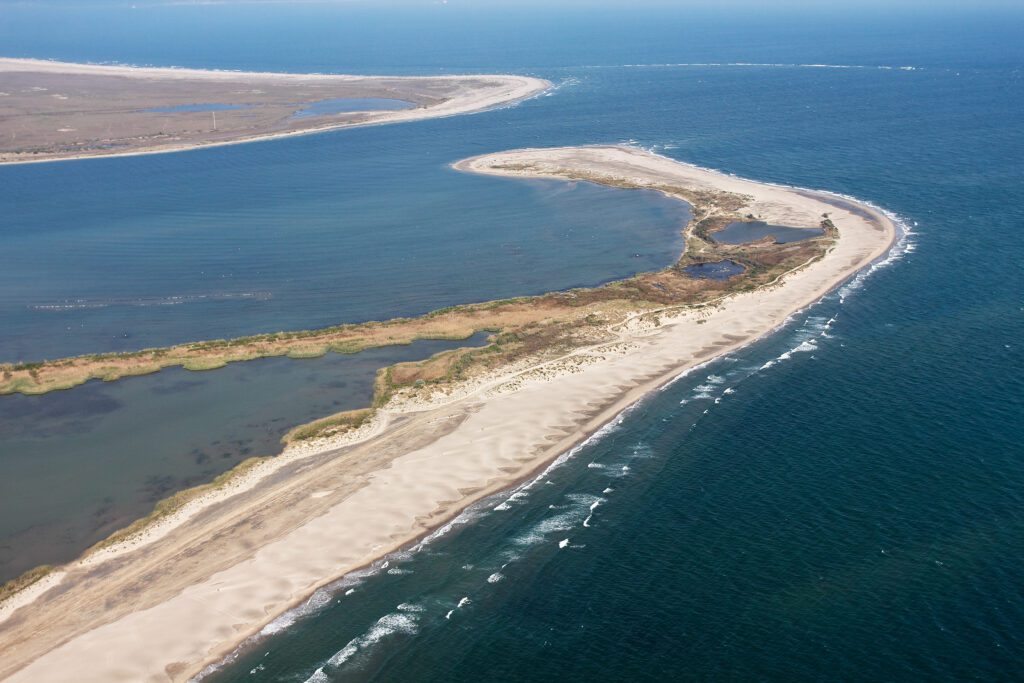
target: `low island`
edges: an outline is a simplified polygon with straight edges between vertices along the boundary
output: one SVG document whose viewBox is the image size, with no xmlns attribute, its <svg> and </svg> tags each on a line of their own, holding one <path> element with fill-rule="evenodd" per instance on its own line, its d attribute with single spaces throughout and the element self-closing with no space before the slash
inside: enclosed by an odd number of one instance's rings
<svg viewBox="0 0 1024 683">
<path fill-rule="evenodd" d="M 126 354 L 82 357 L 3 368 L 1 391 L 41 392 L 73 386 L 95 376 L 111 380 L 176 364 L 201 369 L 267 355 L 310 355 L 440 336 L 459 338 L 484 329 L 493 334 L 487 347 L 449 351 L 422 362 L 403 364 L 380 371 L 375 402 L 365 410 L 333 416 L 294 431 L 283 455 L 247 463 L 220 481 L 169 502 L 154 515 L 69 564 L 25 579 L 0 605 L 0 679 L 105 681 L 186 680 L 222 658 L 276 617 L 329 582 L 425 535 L 477 500 L 521 481 L 588 437 L 642 397 L 683 372 L 762 337 L 884 254 L 894 242 L 897 228 L 885 214 L 868 205 L 832 194 L 755 182 L 692 166 L 626 146 L 513 150 L 459 161 L 454 167 L 465 172 L 656 190 L 690 204 L 693 218 L 683 229 L 687 247 L 675 266 L 594 288 L 455 307 L 416 318 L 193 344 Z M 768 237 L 735 245 L 717 241 L 714 235 L 735 224 L 758 222 L 814 231 L 809 238 L 786 243 Z M 694 268 L 732 264 L 720 280 L 696 276 Z"/>
<path fill-rule="evenodd" d="M 0 163 L 20 163 L 103 156 L 119 156 L 167 152 L 313 133 L 348 127 L 400 122 L 478 112 L 529 98 L 551 86 L 544 79 L 511 75 L 464 75 L 409 77 L 245 72 L 81 64 L 31 59 L 0 58 Z"/>
</svg>

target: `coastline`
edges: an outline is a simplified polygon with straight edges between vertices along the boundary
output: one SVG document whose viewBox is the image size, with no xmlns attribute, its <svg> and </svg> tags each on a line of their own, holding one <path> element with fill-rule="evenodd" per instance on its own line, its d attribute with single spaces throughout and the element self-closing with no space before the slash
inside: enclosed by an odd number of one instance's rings
<svg viewBox="0 0 1024 683">
<path fill-rule="evenodd" d="M 110 672 L 98 672 L 95 680 L 133 680 L 162 673 L 172 680 L 183 679 L 216 660 L 320 586 L 430 532 L 478 500 L 526 479 L 590 436 L 644 396 L 688 370 L 773 332 L 792 314 L 813 303 L 886 253 L 896 236 L 893 222 L 866 204 L 838 219 L 840 240 L 825 257 L 787 274 L 784 284 L 733 295 L 712 310 L 644 311 L 622 323 L 619 337 L 540 364 L 507 371 L 443 403 L 384 407 L 382 419 L 365 432 L 331 444 L 308 444 L 308 452 L 250 480 L 251 488 L 225 493 L 222 499 L 203 503 L 208 528 L 224 528 L 209 520 L 218 504 L 234 524 L 245 513 L 281 509 L 282 494 L 310 498 L 304 484 L 332 469 L 344 480 L 343 461 L 401 444 L 383 468 L 367 470 L 347 495 L 323 495 L 300 523 L 263 545 L 255 553 L 143 609 L 137 609 L 64 639 L 58 647 L 43 647 L 47 655 L 15 673 L 10 680 L 31 680 L 36 666 L 82 666 L 81 656 L 102 641 L 105 648 L 124 652 L 139 637 L 149 650 L 177 657 L 165 662 L 148 661 L 143 653 L 132 663 L 121 661 L 119 671 L 136 667 L 123 678 L 110 678 Z M 695 185 L 755 192 L 755 201 L 779 220 L 808 222 L 837 196 L 747 181 L 619 146 L 516 151 L 462 160 L 455 167 L 472 172 L 565 179 L 565 168 L 658 182 L 667 176 Z M 203 520 L 186 520 L 147 542 L 188 548 L 202 539 Z M 192 623 L 189 613 L 199 604 L 238 618 L 226 628 Z M 374 528 L 348 541 L 360 549 L 334 547 L 330 561 L 309 558 L 327 545 L 345 546 L 338 533 L 360 524 Z M 76 572 L 83 579 L 93 569 L 140 546 L 113 549 L 88 567 L 71 567 L 56 583 Z M 303 458 L 321 459 L 301 473 L 270 485 L 273 475 Z M 63 594 L 45 601 L 49 584 L 34 596 L 43 611 L 59 609 Z M 288 575 L 290 585 L 267 591 L 262 582 Z M 536 167 L 513 172 L 500 166 L 526 162 Z M 241 613 L 254 604 L 273 605 L 248 616 Z M 430 485 L 429 496 L 409 492 Z M 239 496 L 229 513 L 225 500 Z M 310 560 L 297 566 L 286 557 Z M 229 597 L 219 595 L 224 587 L 233 587 Z M 406 489 L 406 497 L 395 496 L 395 489 Z M 168 630 L 167 624 L 189 625 Z"/>
<path fill-rule="evenodd" d="M 479 113 L 508 106 L 538 96 L 552 87 L 551 81 L 534 77 L 503 74 L 480 74 L 425 76 L 372 76 L 333 74 L 304 74 L 281 72 L 254 72 L 104 65 L 98 65 L 37 59 L 0 57 L 0 74 L 7 72 L 27 72 L 69 75 L 115 76 L 128 78 L 166 80 L 242 81 L 315 82 L 343 84 L 358 84 L 383 79 L 400 82 L 432 81 L 457 83 L 471 81 L 500 83 L 499 88 L 479 93 L 459 93 L 436 104 L 409 109 L 367 112 L 367 121 L 344 121 L 305 128 L 245 135 L 231 139 L 148 147 L 108 153 L 98 152 L 39 158 L 0 159 L 0 166 L 163 154 L 309 135 L 336 130 L 406 122 Z"/>
</svg>

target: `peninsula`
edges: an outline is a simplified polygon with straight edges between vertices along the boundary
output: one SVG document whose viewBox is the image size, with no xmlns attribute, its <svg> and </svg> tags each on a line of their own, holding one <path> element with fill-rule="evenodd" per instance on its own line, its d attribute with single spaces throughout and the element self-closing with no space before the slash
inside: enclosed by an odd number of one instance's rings
<svg viewBox="0 0 1024 683">
<path fill-rule="evenodd" d="M 167 152 L 313 133 L 348 127 L 393 123 L 479 112 L 534 96 L 552 85 L 543 79 L 510 75 L 467 75 L 408 77 L 244 72 L 80 64 L 31 59 L 0 58 L 0 163 L 19 163 L 103 156 L 118 156 Z"/>
<path fill-rule="evenodd" d="M 162 515 L 15 592 L 0 607 L 0 679 L 14 681 L 59 680 L 97 681 L 186 680 L 221 659 L 274 618 L 327 583 L 423 536 L 475 501 L 526 478 L 586 438 L 633 403 L 682 372 L 760 338 L 883 255 L 896 238 L 894 222 L 871 206 L 827 193 L 759 183 L 688 165 L 632 148 L 609 146 L 509 151 L 458 161 L 461 171 L 524 178 L 540 177 L 657 190 L 691 204 L 693 219 L 684 228 L 686 249 L 676 266 L 595 288 L 452 308 L 419 318 L 145 351 L 145 357 L 84 357 L 3 370 L 8 391 L 39 391 L 73 385 L 89 376 L 119 377 L 148 362 L 148 372 L 170 364 L 218 364 L 258 356 L 349 349 L 431 335 L 465 335 L 480 328 L 494 331 L 488 347 L 447 352 L 427 361 L 396 366 L 381 372 L 375 404 L 358 415 L 341 415 L 303 429 L 280 457 L 255 462 Z M 735 245 L 717 242 L 714 235 L 734 223 L 755 221 L 815 230 L 818 236 L 782 245 L 771 238 Z M 728 260 L 743 271 L 724 280 L 698 279 L 688 268 Z"/>
</svg>

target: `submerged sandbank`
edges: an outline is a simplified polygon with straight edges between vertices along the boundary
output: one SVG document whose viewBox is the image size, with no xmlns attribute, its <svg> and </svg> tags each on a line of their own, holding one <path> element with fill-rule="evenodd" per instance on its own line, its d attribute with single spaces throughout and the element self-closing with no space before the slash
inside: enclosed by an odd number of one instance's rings
<svg viewBox="0 0 1024 683">
<path fill-rule="evenodd" d="M 276 468 L 253 473 L 159 531 L 71 566 L 21 602 L 33 607 L 10 612 L 0 626 L 6 656 L 0 674 L 14 680 L 37 680 L 41 676 L 96 680 L 186 679 L 323 584 L 434 528 L 474 501 L 529 475 L 586 437 L 645 394 L 686 369 L 754 341 L 882 255 L 894 240 L 895 226 L 883 213 L 863 204 L 847 209 L 832 196 L 735 178 L 629 148 L 589 147 L 507 152 L 465 160 L 457 166 L 466 171 L 511 176 L 580 179 L 632 187 L 671 188 L 701 205 L 694 213 L 708 219 L 740 212 L 794 227 L 817 227 L 827 212 L 837 236 L 826 252 L 799 264 L 752 291 L 735 291 L 700 305 L 637 305 L 636 312 L 587 322 L 600 333 L 595 342 L 519 360 L 430 394 L 397 392 L 365 430 L 287 452 Z M 97 653 L 114 651 L 120 655 L 111 663 Z M 727 211 L 721 204 L 726 197 L 739 205 Z"/>
</svg>

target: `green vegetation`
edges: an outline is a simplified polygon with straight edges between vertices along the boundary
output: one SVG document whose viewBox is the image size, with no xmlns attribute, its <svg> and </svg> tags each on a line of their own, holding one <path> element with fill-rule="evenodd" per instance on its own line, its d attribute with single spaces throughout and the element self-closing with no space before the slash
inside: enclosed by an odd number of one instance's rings
<svg viewBox="0 0 1024 683">
<path fill-rule="evenodd" d="M 0 603 L 16 593 L 29 587 L 51 573 L 55 568 L 50 565 L 41 565 L 25 572 L 19 576 L 1 585 L 0 586 Z"/>
<path fill-rule="evenodd" d="M 176 365 L 195 371 L 213 370 L 230 363 L 272 356 L 309 359 L 330 352 L 351 354 L 373 347 L 410 343 L 420 339 L 463 340 L 482 330 L 492 334 L 486 347 L 447 350 L 423 361 L 396 364 L 378 371 L 370 407 L 339 413 L 296 427 L 281 440 L 286 444 L 342 434 L 366 424 L 397 392 L 424 397 L 449 390 L 454 384 L 527 358 L 536 361 L 555 358 L 577 348 L 615 339 L 614 329 L 631 314 L 648 310 L 653 322 L 666 309 L 715 306 L 729 295 L 775 285 L 783 275 L 823 257 L 839 234 L 826 213 L 821 220 L 824 236 L 783 245 L 764 242 L 740 245 L 725 245 L 714 242 L 710 235 L 731 221 L 744 219 L 738 212 L 750 198 L 726 192 L 698 191 L 676 186 L 638 184 L 596 174 L 564 173 L 565 178 L 630 189 L 650 189 L 689 202 L 694 216 L 683 231 L 687 247 L 675 265 L 597 287 L 442 308 L 416 318 L 340 325 L 318 330 L 279 332 L 225 340 L 211 340 L 135 352 L 88 355 L 51 361 L 1 365 L 0 394 L 17 393 L 33 394 L 69 388 L 95 378 L 106 381 L 154 372 Z M 122 542 L 204 494 L 220 489 L 267 459 L 255 456 L 206 484 L 182 491 L 157 503 L 151 513 L 93 547 L 91 551 Z M 746 271 L 726 280 L 698 280 L 684 274 L 686 266 L 726 259 L 742 264 Z M 0 587 L 0 600 L 45 576 L 52 569 L 41 566 Z M 529 165 L 514 165 L 505 170 L 534 171 Z"/>
<path fill-rule="evenodd" d="M 374 411 L 370 409 L 359 409 L 338 413 L 297 427 L 288 432 L 282 439 L 285 444 L 316 438 L 336 435 L 360 427 L 371 417 Z"/>
</svg>

